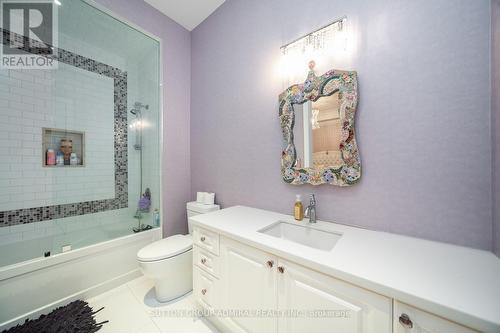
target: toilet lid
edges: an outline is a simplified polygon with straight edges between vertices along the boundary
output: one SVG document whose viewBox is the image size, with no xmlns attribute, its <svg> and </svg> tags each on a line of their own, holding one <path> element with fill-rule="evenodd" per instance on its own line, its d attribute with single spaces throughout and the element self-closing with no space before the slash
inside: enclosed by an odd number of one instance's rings
<svg viewBox="0 0 500 333">
<path fill-rule="evenodd" d="M 169 258 L 190 250 L 192 247 L 192 238 L 187 235 L 174 235 L 154 242 L 144 247 L 137 253 L 137 257 L 139 261 L 155 261 Z"/>
</svg>

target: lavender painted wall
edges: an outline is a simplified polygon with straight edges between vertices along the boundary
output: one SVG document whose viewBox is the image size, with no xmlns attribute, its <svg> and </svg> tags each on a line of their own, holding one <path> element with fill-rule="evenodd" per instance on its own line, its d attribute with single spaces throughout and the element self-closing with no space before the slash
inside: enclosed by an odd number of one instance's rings
<svg viewBox="0 0 500 333">
<path fill-rule="evenodd" d="M 141 0 L 98 0 L 96 1 L 120 16 L 162 39 L 163 65 L 163 123 L 164 129 L 163 174 L 163 226 L 164 236 L 187 232 L 185 203 L 190 200 L 190 139 L 189 135 L 190 121 L 189 117 L 190 107 L 190 32 Z"/>
<path fill-rule="evenodd" d="M 496 0 L 492 0 L 492 61 L 492 98 L 493 148 L 493 161 L 494 191 L 493 195 L 494 221 L 494 234 L 495 240 L 494 245 L 496 254 L 500 257 L 500 169 L 500 96 L 499 92 L 500 86 L 500 1 Z"/>
<path fill-rule="evenodd" d="M 319 218 L 381 230 L 484 249 L 492 250 L 492 185 L 490 79 L 490 2 L 485 0 L 364 1 L 316 0 L 287 0 L 265 1 L 229 0 L 191 33 L 191 164 L 192 196 L 199 190 L 216 191 L 218 202 L 225 206 L 242 204 L 291 214 L 295 194 L 317 193 Z M 277 114 L 277 98 L 283 87 L 276 70 L 280 45 L 345 14 L 357 33 L 357 48 L 350 58 L 350 69 L 358 70 L 360 101 L 357 118 L 357 126 L 363 169 L 362 182 L 350 188 L 301 186 L 296 187 L 283 183 L 280 177 L 281 134 Z"/>
</svg>

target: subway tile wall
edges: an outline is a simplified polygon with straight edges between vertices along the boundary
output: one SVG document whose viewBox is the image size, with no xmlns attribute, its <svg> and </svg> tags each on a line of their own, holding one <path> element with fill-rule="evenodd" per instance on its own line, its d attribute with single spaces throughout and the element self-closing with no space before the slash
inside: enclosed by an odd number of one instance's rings
<svg viewBox="0 0 500 333">
<path fill-rule="evenodd" d="M 0 196 L 0 211 L 114 198 L 115 194 L 114 180 L 113 121 L 113 79 L 61 63 L 58 70 L 0 70 L 0 170 L 0 186 L 3 190 Z M 42 149 L 42 127 L 81 131 L 85 132 L 85 167 L 56 167 L 48 168 L 42 166 L 45 153 Z"/>
<path fill-rule="evenodd" d="M 17 209 L 13 203 L 30 207 L 38 207 L 46 205 L 115 198 L 113 127 L 113 79 L 60 62 L 58 70 L 0 71 L 0 211 L 5 210 L 1 200 L 9 200 L 8 210 Z M 126 92 L 128 111 L 136 100 L 149 104 L 151 109 L 146 115 L 148 127 L 144 129 L 143 172 L 143 188 L 140 190 L 140 153 L 132 148 L 136 138 L 130 130 L 127 137 L 128 143 L 128 207 L 89 214 L 28 223 L 12 224 L 0 227 L 0 252 L 13 254 L 0 258 L 0 267 L 13 263 L 41 256 L 47 249 L 57 254 L 64 245 L 72 244 L 73 249 L 130 234 L 138 222 L 134 217 L 140 193 L 147 187 L 151 187 L 153 194 L 152 209 L 160 207 L 159 192 L 159 168 L 157 115 L 158 95 L 147 86 L 157 75 L 156 71 L 146 73 L 139 62 L 121 57 L 80 41 L 75 41 L 61 33 L 59 41 L 78 55 L 96 60 L 127 72 L 128 80 Z M 66 128 L 86 132 L 85 166 L 81 168 L 42 168 L 43 157 L 41 131 L 42 127 Z M 11 149 L 3 150 L 5 141 L 22 151 L 18 154 L 10 154 Z M 15 169 L 12 165 L 32 164 L 33 170 Z M 144 215 L 142 222 L 147 224 L 151 223 L 151 213 Z M 134 117 L 127 111 L 128 124 Z M 17 185 L 11 185 L 11 179 L 16 179 Z M 65 196 L 56 194 L 61 191 L 66 191 Z M 18 110 L 11 115 L 7 110 Z M 12 193 L 3 190 L 8 187 Z M 10 177 L 1 177 L 7 173 Z"/>
</svg>

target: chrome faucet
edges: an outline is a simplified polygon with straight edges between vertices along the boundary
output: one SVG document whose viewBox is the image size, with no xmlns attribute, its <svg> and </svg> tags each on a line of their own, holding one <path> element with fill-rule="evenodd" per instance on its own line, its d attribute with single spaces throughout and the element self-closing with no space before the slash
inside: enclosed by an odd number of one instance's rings
<svg viewBox="0 0 500 333">
<path fill-rule="evenodd" d="M 308 217 L 309 219 L 309 223 L 316 223 L 316 203 L 315 196 L 316 195 L 312 194 L 310 196 L 310 202 L 308 207 L 306 208 L 305 213 L 305 217 Z"/>
</svg>

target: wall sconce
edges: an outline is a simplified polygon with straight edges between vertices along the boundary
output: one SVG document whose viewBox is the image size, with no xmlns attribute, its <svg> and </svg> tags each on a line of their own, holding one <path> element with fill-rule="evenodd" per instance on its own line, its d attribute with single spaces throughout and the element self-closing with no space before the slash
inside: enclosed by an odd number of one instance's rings
<svg viewBox="0 0 500 333">
<path fill-rule="evenodd" d="M 332 59 L 340 59 L 344 57 L 344 54 L 347 49 L 347 38 L 346 29 L 347 17 L 340 18 L 291 42 L 281 46 L 282 58 L 282 71 L 283 77 L 289 82 L 298 82 L 303 80 L 307 74 L 308 63 L 312 60 L 316 62 L 319 72 L 330 69 L 337 64 L 332 64 Z"/>
</svg>

